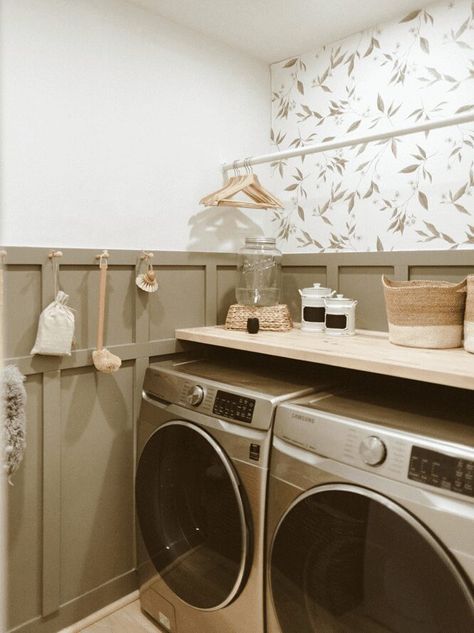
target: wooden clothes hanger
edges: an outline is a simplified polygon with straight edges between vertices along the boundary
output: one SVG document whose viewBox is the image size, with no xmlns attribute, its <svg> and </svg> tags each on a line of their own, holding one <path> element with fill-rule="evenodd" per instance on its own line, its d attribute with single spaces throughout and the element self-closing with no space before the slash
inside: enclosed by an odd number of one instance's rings
<svg viewBox="0 0 474 633">
<path fill-rule="evenodd" d="M 222 194 L 229 189 L 234 186 L 238 181 L 242 182 L 244 177 L 240 175 L 233 175 L 225 182 L 224 186 L 217 190 L 205 196 L 200 200 L 199 204 L 211 205 L 215 197 Z"/>
<path fill-rule="evenodd" d="M 216 205 L 219 200 L 229 197 L 240 191 L 242 191 L 246 186 L 252 184 L 248 174 L 243 176 L 239 175 L 231 176 L 226 182 L 223 187 L 201 199 L 200 204 Z"/>
<path fill-rule="evenodd" d="M 237 174 L 229 178 L 222 188 L 204 197 L 200 200 L 200 204 L 204 204 L 207 206 L 224 206 L 250 208 L 283 208 L 282 203 L 262 186 L 258 178 L 250 169 L 250 165 L 245 164 L 245 168 L 249 170 L 247 174 L 243 176 Z M 253 202 L 230 199 L 237 193 L 243 193 L 249 197 Z"/>
</svg>

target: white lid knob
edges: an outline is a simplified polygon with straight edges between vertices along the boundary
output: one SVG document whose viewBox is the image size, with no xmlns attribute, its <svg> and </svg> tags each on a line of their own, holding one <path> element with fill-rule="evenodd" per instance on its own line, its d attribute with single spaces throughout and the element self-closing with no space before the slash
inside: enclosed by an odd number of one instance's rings
<svg viewBox="0 0 474 633">
<path fill-rule="evenodd" d="M 318 288 L 322 285 L 319 283 L 313 283 L 313 287 L 316 288 Z"/>
</svg>

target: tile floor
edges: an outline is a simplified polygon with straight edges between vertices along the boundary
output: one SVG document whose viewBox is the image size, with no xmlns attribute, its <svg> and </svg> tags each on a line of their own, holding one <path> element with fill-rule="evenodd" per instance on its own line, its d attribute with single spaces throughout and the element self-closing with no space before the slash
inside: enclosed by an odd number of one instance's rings
<svg viewBox="0 0 474 633">
<path fill-rule="evenodd" d="M 138 601 L 135 601 L 93 624 L 81 630 L 81 633 L 159 633 L 158 627 L 153 624 L 153 622 L 142 613 Z"/>
</svg>

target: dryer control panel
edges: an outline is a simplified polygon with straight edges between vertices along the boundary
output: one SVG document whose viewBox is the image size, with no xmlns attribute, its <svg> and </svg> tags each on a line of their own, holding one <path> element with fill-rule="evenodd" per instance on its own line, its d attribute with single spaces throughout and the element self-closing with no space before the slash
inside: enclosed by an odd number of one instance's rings
<svg viewBox="0 0 474 633">
<path fill-rule="evenodd" d="M 472 461 L 448 455 L 415 445 L 412 447 L 409 466 L 408 478 L 412 480 L 439 488 L 441 488 L 469 496 L 474 498 L 474 461 Z"/>
<path fill-rule="evenodd" d="M 457 496 L 474 503 L 474 446 L 454 443 L 432 437 L 421 437 L 418 432 L 410 432 L 405 428 L 395 428 L 349 417 L 329 410 L 328 401 L 333 395 L 320 393 L 291 402 L 282 404 L 278 407 L 274 427 L 274 440 L 281 440 L 327 460 L 332 460 L 360 470 L 372 472 L 378 476 L 416 486 L 436 488 L 439 493 Z"/>
</svg>

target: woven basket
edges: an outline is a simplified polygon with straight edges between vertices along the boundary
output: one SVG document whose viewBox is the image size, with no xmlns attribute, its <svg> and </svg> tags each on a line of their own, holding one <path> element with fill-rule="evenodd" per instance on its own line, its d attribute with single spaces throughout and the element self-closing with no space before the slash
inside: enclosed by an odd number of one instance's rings
<svg viewBox="0 0 474 633">
<path fill-rule="evenodd" d="M 384 276 L 382 278 L 389 329 L 389 341 L 395 344 L 412 347 L 429 348 L 453 348 L 462 346 L 463 321 L 466 296 L 466 280 L 456 284 L 442 281 L 391 281 Z"/>
<path fill-rule="evenodd" d="M 238 304 L 232 304 L 228 311 L 225 324 L 226 329 L 247 330 L 247 322 L 248 318 L 259 318 L 259 328 L 262 330 L 281 331 L 279 332 L 292 330 L 293 324 L 289 310 L 287 305 L 283 304 L 265 307 L 260 307 L 246 306 Z"/>
<path fill-rule="evenodd" d="M 474 275 L 469 275 L 467 278 L 467 293 L 465 310 L 464 321 L 464 348 L 469 352 L 474 353 Z"/>
</svg>

